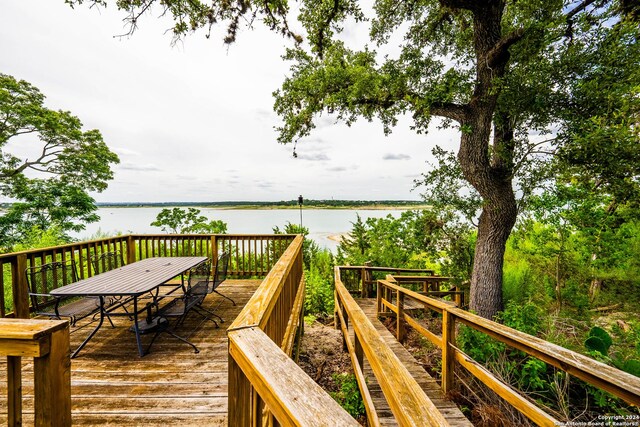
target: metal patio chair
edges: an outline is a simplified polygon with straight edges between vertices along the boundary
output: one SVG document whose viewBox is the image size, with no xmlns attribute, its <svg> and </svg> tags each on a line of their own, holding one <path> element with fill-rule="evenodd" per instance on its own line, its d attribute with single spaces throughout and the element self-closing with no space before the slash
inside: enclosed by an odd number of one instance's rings
<svg viewBox="0 0 640 427">
<path fill-rule="evenodd" d="M 110 251 L 108 252 L 104 252 L 100 254 L 95 254 L 90 257 L 90 261 L 93 271 L 94 275 L 98 274 L 118 268 L 119 268 L 125 265 L 123 257 L 121 251 Z"/>
<path fill-rule="evenodd" d="M 187 285 L 183 296 L 176 297 L 173 295 L 160 295 L 161 298 L 166 297 L 173 298 L 169 303 L 159 308 L 153 316 L 151 313 L 151 305 L 148 305 L 148 317 L 152 319 L 150 323 L 155 324 L 155 333 L 150 343 L 147 348 L 148 353 L 157 338 L 161 333 L 166 333 L 183 342 L 190 345 L 194 349 L 195 353 L 199 353 L 199 350 L 189 339 L 204 321 L 208 320 L 214 323 L 216 328 L 220 326 L 211 316 L 220 317 L 208 310 L 202 308 L 202 304 L 206 296 L 210 293 L 211 283 L 211 261 L 207 260 L 188 271 Z M 200 315 L 203 319 L 186 337 L 181 336 L 176 333 L 176 329 L 183 325 L 186 318 L 191 312 L 195 312 Z"/>
<path fill-rule="evenodd" d="M 26 273 L 32 307 L 36 315 L 46 316 L 57 319 L 68 318 L 72 327 L 80 320 L 89 316 L 98 314 L 100 310 L 100 302 L 98 297 L 57 297 L 48 293 L 55 287 L 60 287 L 74 282 L 78 280 L 76 265 L 74 260 L 60 262 L 53 262 L 27 268 Z M 114 325 L 109 317 L 110 324 Z"/>
<path fill-rule="evenodd" d="M 218 258 L 217 262 L 215 266 L 214 275 L 212 283 L 211 292 L 215 293 L 232 302 L 235 307 L 236 302 L 231 298 L 217 291 L 219 285 L 226 280 L 227 273 L 230 255 L 229 252 L 223 252 Z"/>
</svg>

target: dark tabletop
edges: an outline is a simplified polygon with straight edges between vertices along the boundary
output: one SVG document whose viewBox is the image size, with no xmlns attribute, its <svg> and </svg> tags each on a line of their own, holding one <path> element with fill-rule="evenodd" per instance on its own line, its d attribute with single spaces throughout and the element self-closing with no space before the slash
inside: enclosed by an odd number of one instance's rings
<svg viewBox="0 0 640 427">
<path fill-rule="evenodd" d="M 197 257 L 163 257 L 149 258 L 129 264 L 119 268 L 52 290 L 50 294 L 58 296 L 136 296 L 150 291 L 162 284 L 206 260 L 206 257 L 199 256 Z"/>
</svg>

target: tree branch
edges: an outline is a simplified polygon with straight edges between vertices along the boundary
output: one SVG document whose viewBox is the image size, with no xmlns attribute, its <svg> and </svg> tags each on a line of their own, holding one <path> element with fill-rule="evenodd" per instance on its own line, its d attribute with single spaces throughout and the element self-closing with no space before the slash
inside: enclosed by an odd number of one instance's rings
<svg viewBox="0 0 640 427">
<path fill-rule="evenodd" d="M 465 121 L 467 114 L 467 109 L 465 105 L 461 105 L 453 103 L 441 102 L 443 103 L 435 103 L 431 105 L 429 110 L 431 114 L 451 119 L 461 123 Z"/>
<path fill-rule="evenodd" d="M 525 33 L 524 28 L 519 28 L 501 39 L 486 55 L 486 60 L 489 67 L 494 67 L 499 61 L 504 60 L 509 48 L 516 43 L 522 39 Z"/>
<path fill-rule="evenodd" d="M 565 17 L 568 22 L 571 22 L 572 18 L 579 13 L 584 10 L 591 4 L 595 2 L 595 0 L 584 0 L 583 2 L 573 9 L 566 14 Z"/>
<path fill-rule="evenodd" d="M 440 0 L 441 6 L 446 7 L 452 9 L 458 9 L 475 10 L 479 8 L 484 7 L 485 1 L 463 0 Z"/>
<path fill-rule="evenodd" d="M 324 36 L 325 30 L 331 23 L 337 14 L 338 14 L 340 5 L 338 0 L 333 0 L 333 4 L 332 8 L 330 12 L 327 16 L 325 20 L 323 25 L 319 28 L 317 36 L 318 38 L 317 46 L 318 48 L 318 55 L 320 59 L 323 59 L 324 45 Z"/>
</svg>

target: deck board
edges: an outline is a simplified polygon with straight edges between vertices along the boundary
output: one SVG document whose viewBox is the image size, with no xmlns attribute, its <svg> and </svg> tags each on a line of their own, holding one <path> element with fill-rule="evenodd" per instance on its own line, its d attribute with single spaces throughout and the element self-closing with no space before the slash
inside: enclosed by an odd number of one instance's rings
<svg viewBox="0 0 640 427">
<path fill-rule="evenodd" d="M 125 425 L 164 426 L 172 425 L 191 426 L 221 426 L 227 424 L 227 394 L 228 378 L 227 371 L 228 345 L 226 330 L 260 284 L 261 280 L 227 280 L 217 290 L 237 301 L 236 306 L 216 294 L 207 296 L 204 307 L 213 307 L 222 302 L 217 312 L 226 320 L 217 328 L 210 322 L 204 322 L 190 340 L 198 346 L 200 353 L 195 354 L 191 347 L 166 334 L 161 334 L 152 347 L 150 353 L 142 358 L 138 356 L 134 333 L 129 331 L 130 322 L 127 318 L 113 317 L 116 328 L 112 328 L 106 323 L 72 362 L 71 390 L 72 396 L 72 418 L 74 426 L 120 426 Z M 32 424 L 33 398 L 33 362 L 23 358 L 23 387 L 24 425 Z M 77 347 L 90 330 L 90 326 L 71 333 L 71 347 Z M 187 333 L 200 323 L 201 317 L 190 314 L 181 330 Z M 0 425 L 6 425 L 6 399 L 0 399 Z M 6 395 L 6 369 L 0 369 L 0 393 Z M 143 344 L 149 343 L 151 335 L 144 335 Z"/>
</svg>

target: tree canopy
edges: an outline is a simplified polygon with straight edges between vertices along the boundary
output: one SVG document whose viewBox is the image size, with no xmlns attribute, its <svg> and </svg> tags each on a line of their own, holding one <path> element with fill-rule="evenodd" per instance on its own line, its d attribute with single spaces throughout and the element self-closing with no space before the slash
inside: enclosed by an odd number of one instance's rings
<svg viewBox="0 0 640 427">
<path fill-rule="evenodd" d="M 182 209 L 176 207 L 171 209 L 167 208 L 162 209 L 155 219 L 150 225 L 162 228 L 162 230 L 173 234 L 190 233 L 200 233 L 223 234 L 227 233 L 227 224 L 221 220 L 209 220 L 205 215 L 200 215 L 201 211 L 195 208 Z"/>
<path fill-rule="evenodd" d="M 98 130 L 82 131 L 82 122 L 68 111 L 50 109 L 44 106 L 45 97 L 36 87 L 25 81 L 0 73 L 0 194 L 15 201 L 0 218 L 0 245 L 8 246 L 20 241 L 22 235 L 35 226 L 43 230 L 55 225 L 63 233 L 72 230 L 78 231 L 84 228 L 83 223 L 93 222 L 98 219 L 95 202 L 88 192 L 93 191 L 99 192 L 106 189 L 108 181 L 114 177 L 110 166 L 119 162 L 117 155 L 109 150 Z"/>
<path fill-rule="evenodd" d="M 116 6 L 126 11 L 132 31 L 142 15 L 156 5 L 175 19 L 174 33 L 177 38 L 199 28 L 226 24 L 228 32 L 224 42 L 232 43 L 243 21 L 250 27 L 258 19 L 270 28 L 293 38 L 295 43 L 287 52 L 284 59 L 292 62 L 291 72 L 275 95 L 275 110 L 283 119 L 278 138 L 281 143 L 297 142 L 311 133 L 319 116 L 326 114 L 350 124 L 361 118 L 381 121 L 385 132 L 389 134 L 401 116 L 411 116 L 413 129 L 419 133 L 427 132 L 434 116 L 440 118 L 442 126 L 456 126 L 461 137 L 456 155 L 448 157 L 477 196 L 480 210 L 471 289 L 471 307 L 484 317 L 493 317 L 501 307 L 503 261 L 506 242 L 520 210 L 516 194 L 530 194 L 554 170 L 543 167 L 546 153 L 558 153 L 573 161 L 580 152 L 588 154 L 582 164 L 596 163 L 607 151 L 601 135 L 617 139 L 628 137 L 637 146 L 637 81 L 638 57 L 626 54 L 637 48 L 639 10 L 636 3 L 623 0 L 476 0 L 374 1 L 372 10 L 363 9 L 356 0 L 300 0 L 297 19 L 304 29 L 300 35 L 291 30 L 288 1 L 243 0 L 239 2 L 178 0 L 117 1 Z M 369 22 L 369 44 L 353 47 L 341 31 L 364 22 Z M 630 105 L 628 109 L 606 108 L 606 103 L 622 93 Z M 83 1 L 67 0 L 73 5 Z M 618 170 L 615 166 L 601 172 Z M 609 157 L 612 164 L 620 159 Z M 106 4 L 106 0 L 92 2 Z"/>
</svg>

